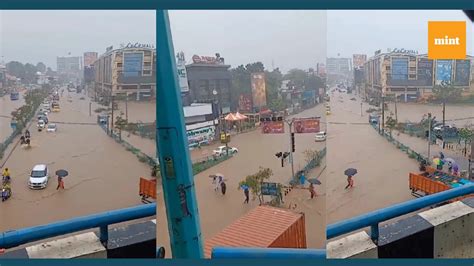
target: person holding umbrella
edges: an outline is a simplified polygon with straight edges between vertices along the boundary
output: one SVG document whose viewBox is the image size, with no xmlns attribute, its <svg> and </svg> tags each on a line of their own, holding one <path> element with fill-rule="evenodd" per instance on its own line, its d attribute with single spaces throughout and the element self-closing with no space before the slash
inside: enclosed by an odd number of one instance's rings
<svg viewBox="0 0 474 266">
<path fill-rule="evenodd" d="M 310 199 L 312 199 L 317 196 L 317 195 L 314 184 L 315 185 L 321 185 L 321 182 L 316 178 L 311 178 L 307 180 L 310 184 L 308 188 L 308 189 L 310 193 Z"/>
<path fill-rule="evenodd" d="M 65 189 L 64 187 L 64 183 L 63 178 L 67 176 L 68 174 L 69 173 L 65 170 L 60 169 L 62 170 L 58 170 L 57 169 L 56 174 L 58 178 L 58 184 L 56 189 L 59 190 L 60 188 L 64 190 Z"/>
<path fill-rule="evenodd" d="M 310 183 L 309 187 L 310 195 L 310 199 L 312 199 L 317 196 L 314 185 L 312 184 L 314 183 Z"/>
<path fill-rule="evenodd" d="M 245 184 L 240 187 L 243 189 L 245 197 L 244 204 L 248 204 L 249 202 L 249 187 Z"/>
<path fill-rule="evenodd" d="M 344 173 L 347 177 L 347 181 L 348 183 L 345 189 L 352 188 L 354 183 L 352 178 L 356 173 L 357 175 L 357 170 L 353 168 L 348 168 Z"/>
</svg>

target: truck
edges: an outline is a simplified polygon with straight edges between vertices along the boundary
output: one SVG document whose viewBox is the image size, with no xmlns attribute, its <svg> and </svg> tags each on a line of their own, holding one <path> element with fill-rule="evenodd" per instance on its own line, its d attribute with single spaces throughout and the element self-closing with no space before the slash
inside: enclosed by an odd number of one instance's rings
<svg viewBox="0 0 474 266">
<path fill-rule="evenodd" d="M 437 193 L 465 185 L 473 183 L 473 182 L 467 179 L 460 177 L 435 169 L 431 167 L 427 166 L 425 171 L 420 173 L 409 173 L 409 188 L 413 196 L 420 197 Z M 474 197 L 474 194 L 470 194 L 459 198 L 454 199 L 449 202 L 451 202 L 470 197 Z"/>
</svg>

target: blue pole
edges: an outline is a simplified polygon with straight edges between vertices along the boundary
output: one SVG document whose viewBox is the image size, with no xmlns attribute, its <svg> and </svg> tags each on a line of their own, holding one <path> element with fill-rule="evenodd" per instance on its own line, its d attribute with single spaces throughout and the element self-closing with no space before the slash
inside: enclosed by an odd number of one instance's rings
<svg viewBox="0 0 474 266">
<path fill-rule="evenodd" d="M 219 247 L 215 247 L 212 251 L 211 258 L 214 259 L 326 259 L 326 250 L 310 249 L 282 248 L 239 248 Z"/>
<path fill-rule="evenodd" d="M 327 234 L 326 232 L 327 240 L 365 227 L 372 227 L 375 232 L 371 233 L 371 237 L 378 237 L 378 223 L 425 208 L 437 204 L 459 197 L 474 193 L 474 183 L 456 188 L 408 201 L 390 206 L 386 208 L 377 210 L 342 221 L 331 224 L 327 226 Z"/>
<path fill-rule="evenodd" d="M 0 234 L 0 248 L 10 248 L 22 245 L 27 243 L 54 237 L 79 231 L 100 227 L 100 235 L 101 241 L 107 241 L 108 236 L 107 225 L 148 217 L 156 215 L 156 203 L 143 205 L 123 209 L 110 211 L 86 216 L 78 217 L 67 220 L 60 221 L 49 224 L 9 231 L 4 232 Z"/>
<path fill-rule="evenodd" d="M 156 103 L 157 149 L 160 165 L 164 198 L 166 208 L 172 253 L 174 258 L 188 258 L 196 259 L 203 258 L 203 252 L 200 229 L 198 208 L 194 185 L 194 181 L 187 141 L 181 97 L 170 27 L 168 12 L 163 10 L 157 10 L 157 74 Z"/>
</svg>

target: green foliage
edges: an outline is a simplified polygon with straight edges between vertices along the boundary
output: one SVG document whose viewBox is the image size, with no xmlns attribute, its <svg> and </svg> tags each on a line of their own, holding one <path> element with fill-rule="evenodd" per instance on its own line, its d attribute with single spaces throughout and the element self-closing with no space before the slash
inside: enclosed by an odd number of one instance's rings
<svg viewBox="0 0 474 266">
<path fill-rule="evenodd" d="M 282 111 L 286 109 L 286 105 L 283 100 L 278 98 L 271 101 L 269 105 L 269 109 L 271 109 L 273 111 Z"/>
<path fill-rule="evenodd" d="M 248 175 L 245 179 L 240 182 L 239 185 L 238 190 L 243 185 L 247 185 L 250 189 L 252 193 L 254 201 L 256 197 L 257 198 L 259 199 L 260 204 L 263 203 L 263 195 L 261 195 L 261 184 L 267 180 L 271 177 L 273 173 L 271 169 L 267 168 L 260 167 L 258 172 L 252 175 Z"/>
<path fill-rule="evenodd" d="M 433 88 L 433 92 L 435 97 L 438 101 L 445 102 L 454 102 L 458 101 L 461 97 L 462 90 L 459 88 L 454 87 L 450 82 L 443 81 L 440 85 L 435 85 Z"/>
<path fill-rule="evenodd" d="M 388 115 L 386 122 L 385 121 L 385 126 L 389 129 L 390 133 L 390 136 L 392 136 L 392 131 L 397 125 L 397 123 L 395 119 L 390 115 L 389 117 Z"/>
</svg>

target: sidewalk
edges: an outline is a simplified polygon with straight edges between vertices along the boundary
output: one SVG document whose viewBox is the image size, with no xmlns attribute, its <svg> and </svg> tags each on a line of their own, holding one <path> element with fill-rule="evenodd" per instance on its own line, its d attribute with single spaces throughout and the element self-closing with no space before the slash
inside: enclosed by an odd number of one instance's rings
<svg viewBox="0 0 474 266">
<path fill-rule="evenodd" d="M 427 157 L 428 149 L 428 144 L 426 139 L 419 138 L 414 136 L 410 136 L 404 133 L 398 133 L 398 131 L 393 131 L 392 135 L 395 140 L 397 140 L 407 146 L 419 153 Z M 438 145 L 432 144 L 430 147 L 430 160 L 435 156 L 439 156 L 440 151 L 445 155 L 445 158 L 450 158 L 454 159 L 459 166 L 460 167 L 460 171 L 464 170 L 468 170 L 468 159 L 461 154 L 461 152 L 444 149 Z"/>
</svg>

